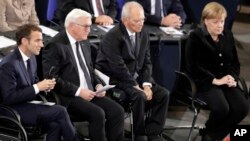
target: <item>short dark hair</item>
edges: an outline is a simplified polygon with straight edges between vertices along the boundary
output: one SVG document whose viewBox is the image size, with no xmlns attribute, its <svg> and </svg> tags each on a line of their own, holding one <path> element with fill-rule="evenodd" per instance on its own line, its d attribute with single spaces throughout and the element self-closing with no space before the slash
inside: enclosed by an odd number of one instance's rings
<svg viewBox="0 0 250 141">
<path fill-rule="evenodd" d="M 20 45 L 21 43 L 22 38 L 26 38 L 29 39 L 30 37 L 31 32 L 33 31 L 37 31 L 42 32 L 42 29 L 36 25 L 32 24 L 26 24 L 24 25 L 20 27 L 19 27 L 16 33 L 16 39 L 17 45 Z"/>
</svg>

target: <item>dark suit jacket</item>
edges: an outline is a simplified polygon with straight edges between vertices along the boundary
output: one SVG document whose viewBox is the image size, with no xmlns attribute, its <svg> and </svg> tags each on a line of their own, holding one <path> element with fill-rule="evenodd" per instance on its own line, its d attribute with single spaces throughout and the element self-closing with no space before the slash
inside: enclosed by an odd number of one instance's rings
<svg viewBox="0 0 250 141">
<path fill-rule="evenodd" d="M 164 16 L 168 15 L 170 13 L 174 13 L 180 16 L 182 20 L 183 24 L 184 22 L 185 24 L 186 14 L 184 10 L 181 2 L 179 1 L 181 0 L 162 0 L 163 2 L 163 12 Z M 162 25 L 161 24 L 162 17 L 159 17 L 155 15 L 151 15 L 151 0 L 137 0 L 143 7 L 145 11 L 146 19 L 146 23 L 158 25 Z"/>
<path fill-rule="evenodd" d="M 62 100 L 62 105 L 67 106 L 70 102 L 75 96 L 75 94 L 80 85 L 80 81 L 76 62 L 69 40 L 67 36 L 66 31 L 62 31 L 50 40 L 48 44 L 43 50 L 42 54 L 43 60 L 42 58 L 43 68 L 43 73 L 45 77 L 49 75 L 49 71 L 52 66 L 56 67 L 52 73 L 56 78 L 56 82 L 57 82 L 55 86 L 54 91 L 60 95 Z M 82 41 L 81 44 L 82 50 L 84 54 L 87 66 L 89 70 L 90 75 L 93 86 L 94 88 L 97 84 L 101 84 L 100 80 L 98 78 L 94 73 L 94 69 L 91 58 L 91 52 L 90 45 L 88 41 Z"/>
<path fill-rule="evenodd" d="M 17 47 L 16 49 L 5 57 L 3 59 L 1 63 L 0 64 L 0 81 L 1 79 L 0 85 L 0 89 L 1 93 L 0 102 L 4 104 L 10 105 L 14 105 L 27 102 L 35 99 L 36 96 L 35 91 L 32 85 L 36 82 L 37 82 L 36 71 L 37 66 L 35 56 L 30 57 L 31 64 L 31 68 L 33 77 L 32 83 L 30 79 L 21 55 Z"/>
<path fill-rule="evenodd" d="M 234 40 L 232 33 L 229 31 L 224 31 L 219 37 L 219 42 L 216 44 L 210 35 L 204 27 L 200 27 L 202 28 L 197 28 L 193 33 L 192 31 L 190 35 L 186 45 L 186 66 L 189 73 L 194 79 L 197 84 L 199 90 L 205 91 L 212 87 L 212 80 L 215 78 L 220 78 L 228 74 L 232 75 L 236 79 L 238 78 L 240 71 L 240 64 L 238 58 Z"/>
<path fill-rule="evenodd" d="M 94 15 L 94 11 L 92 5 L 92 0 L 64 0 L 60 2 L 58 9 L 56 13 L 56 17 L 58 17 L 59 21 L 63 24 L 66 17 L 66 16 L 72 9 L 77 8 L 84 10 L 88 12 L 93 15 Z M 110 16 L 114 21 L 117 15 L 117 11 L 118 5 L 117 0 L 103 0 L 104 14 Z M 96 17 L 92 16 L 92 22 L 95 23 L 95 18 Z"/>
<path fill-rule="evenodd" d="M 100 44 L 100 49 L 98 53 L 96 63 L 96 67 L 109 76 L 110 76 L 110 83 L 115 84 L 119 87 L 135 86 L 137 84 L 141 84 L 144 82 L 154 82 L 151 76 L 152 72 L 152 67 L 150 58 L 149 39 L 148 35 L 143 29 L 141 33 L 136 33 L 136 54 L 131 49 L 131 42 L 125 26 L 122 23 L 117 25 L 106 34 L 102 40 Z M 139 76 L 136 81 L 133 76 L 137 72 Z"/>
</svg>

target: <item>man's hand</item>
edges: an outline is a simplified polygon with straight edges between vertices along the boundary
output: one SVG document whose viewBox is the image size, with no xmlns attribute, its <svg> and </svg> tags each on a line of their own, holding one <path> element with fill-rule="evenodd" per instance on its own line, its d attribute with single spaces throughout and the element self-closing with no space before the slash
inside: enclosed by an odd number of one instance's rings
<svg viewBox="0 0 250 141">
<path fill-rule="evenodd" d="M 88 101 L 91 101 L 96 95 L 94 94 L 96 93 L 88 89 L 81 89 L 80 92 L 79 96 L 84 99 Z"/>
<path fill-rule="evenodd" d="M 95 23 L 97 24 L 104 25 L 105 26 L 113 24 L 114 22 L 112 18 L 106 15 L 101 15 L 97 17 L 96 16 Z"/>
<path fill-rule="evenodd" d="M 95 95 L 98 97 L 104 97 L 106 95 L 106 91 L 104 91 Z M 96 86 L 96 89 L 97 91 L 101 89 L 102 87 L 103 89 L 103 85 L 99 84 Z"/>
<path fill-rule="evenodd" d="M 143 90 L 145 94 L 148 101 L 152 100 L 153 93 L 152 92 L 151 88 L 147 85 L 146 84 L 143 88 L 145 89 Z"/>
<path fill-rule="evenodd" d="M 166 26 L 168 26 L 176 28 L 180 28 L 182 26 L 181 21 L 181 17 L 175 14 L 171 13 L 172 14 L 169 14 L 163 18 L 162 17 L 161 25 Z"/>
<path fill-rule="evenodd" d="M 54 87 L 56 83 L 55 79 L 54 78 L 52 79 L 44 79 L 44 80 L 39 82 L 36 84 L 40 92 L 41 91 L 49 91 L 53 89 L 54 89 Z"/>
</svg>

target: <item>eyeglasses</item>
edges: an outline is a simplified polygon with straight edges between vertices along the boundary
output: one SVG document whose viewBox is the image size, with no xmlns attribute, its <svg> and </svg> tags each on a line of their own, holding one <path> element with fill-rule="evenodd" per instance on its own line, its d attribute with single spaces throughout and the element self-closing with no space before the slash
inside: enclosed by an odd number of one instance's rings
<svg viewBox="0 0 250 141">
<path fill-rule="evenodd" d="M 92 28 L 91 27 L 91 25 L 82 25 L 77 23 L 73 23 L 80 26 L 86 29 Z"/>
<path fill-rule="evenodd" d="M 146 19 L 147 18 L 142 18 L 144 19 L 134 19 L 132 20 L 131 18 L 131 21 L 137 24 L 142 23 L 144 23 Z"/>
</svg>

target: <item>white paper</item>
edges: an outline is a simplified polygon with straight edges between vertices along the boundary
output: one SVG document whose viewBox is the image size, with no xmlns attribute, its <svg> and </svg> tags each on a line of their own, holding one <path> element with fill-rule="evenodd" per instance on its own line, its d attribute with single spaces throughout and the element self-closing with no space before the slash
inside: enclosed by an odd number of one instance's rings
<svg viewBox="0 0 250 141">
<path fill-rule="evenodd" d="M 159 28 L 167 34 L 170 35 L 176 35 L 181 36 L 184 34 L 182 32 L 172 27 L 161 27 Z"/>
<path fill-rule="evenodd" d="M 107 32 L 115 26 L 113 25 L 104 25 L 106 26 L 102 25 L 97 25 L 97 27 L 105 31 L 106 32 Z"/>
<path fill-rule="evenodd" d="M 106 75 L 100 71 L 96 69 L 94 71 L 97 76 L 98 76 L 103 80 L 105 84 L 109 84 L 109 82 L 110 78 Z"/>
<path fill-rule="evenodd" d="M 4 36 L 0 36 L 0 48 L 3 48 L 11 46 L 16 45 L 16 41 L 15 41 Z"/>
<path fill-rule="evenodd" d="M 55 30 L 45 26 L 41 25 L 38 26 L 42 29 L 42 33 L 51 37 L 53 37 L 57 34 L 59 33 L 59 32 Z"/>
<path fill-rule="evenodd" d="M 46 102 L 34 100 L 27 103 L 35 104 L 38 104 L 52 106 L 56 104 L 53 102 Z"/>
<path fill-rule="evenodd" d="M 104 87 L 100 89 L 95 92 L 97 95 L 103 92 L 115 87 L 115 85 L 105 85 Z"/>
</svg>

